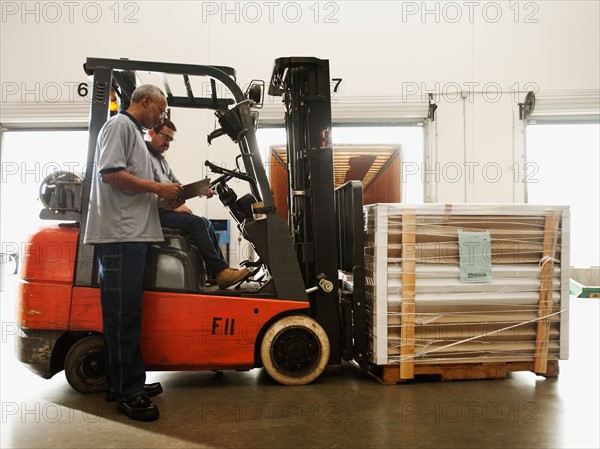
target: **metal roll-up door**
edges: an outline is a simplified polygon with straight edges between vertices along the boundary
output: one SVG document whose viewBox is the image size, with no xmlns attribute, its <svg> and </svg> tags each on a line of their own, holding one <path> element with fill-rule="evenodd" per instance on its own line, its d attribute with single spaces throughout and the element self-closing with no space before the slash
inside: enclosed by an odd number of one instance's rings
<svg viewBox="0 0 600 449">
<path fill-rule="evenodd" d="M 42 128 L 83 128 L 88 126 L 90 105 L 86 102 L 28 103 L 18 103 L 2 103 L 0 107 L 0 126 L 5 129 Z"/>
<path fill-rule="evenodd" d="M 427 117 L 429 105 L 427 102 L 415 101 L 400 97 L 358 97 L 338 96 L 334 94 L 331 99 L 333 125 L 370 124 L 407 125 L 420 123 L 424 123 Z M 260 111 L 260 118 L 259 122 L 261 126 L 274 126 L 283 125 L 284 117 L 284 107 L 280 98 L 266 98 L 264 106 Z"/>
<path fill-rule="evenodd" d="M 600 90 L 591 89 L 588 90 L 540 91 L 534 94 L 536 98 L 534 110 L 528 120 L 528 124 L 563 123 L 596 123 L 600 122 Z"/>
</svg>

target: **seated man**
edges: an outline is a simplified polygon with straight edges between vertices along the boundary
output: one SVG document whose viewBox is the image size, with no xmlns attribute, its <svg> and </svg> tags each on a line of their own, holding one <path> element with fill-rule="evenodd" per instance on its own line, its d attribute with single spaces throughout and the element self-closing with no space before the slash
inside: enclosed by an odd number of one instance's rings
<svg viewBox="0 0 600 449">
<path fill-rule="evenodd" d="M 198 249 L 205 263 L 208 276 L 215 278 L 220 289 L 225 289 L 248 278 L 251 274 L 248 269 L 233 269 L 229 267 L 222 254 L 218 243 L 218 239 L 210 220 L 193 214 L 194 213 L 184 204 L 172 210 L 164 208 L 159 208 L 159 214 L 161 225 L 165 227 L 181 229 Z M 162 153 L 168 150 L 176 132 L 176 126 L 169 120 L 164 118 L 164 121 L 148 132 L 150 140 L 146 142 L 152 160 L 155 182 L 170 182 L 179 183 Z M 208 197 L 212 196 L 210 189 Z"/>
</svg>

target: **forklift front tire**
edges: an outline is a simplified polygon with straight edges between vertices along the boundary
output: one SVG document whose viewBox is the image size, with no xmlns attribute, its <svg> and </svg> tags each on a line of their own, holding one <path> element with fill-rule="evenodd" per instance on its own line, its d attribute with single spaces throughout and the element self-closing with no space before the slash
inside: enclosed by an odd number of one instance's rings
<svg viewBox="0 0 600 449">
<path fill-rule="evenodd" d="M 89 335 L 75 342 L 68 352 L 65 359 L 65 373 L 68 383 L 76 390 L 81 393 L 94 393 L 106 390 L 106 377 L 104 353 L 104 343 L 102 335 Z"/>
<path fill-rule="evenodd" d="M 320 376 L 329 361 L 330 353 L 329 339 L 323 328 L 313 319 L 304 315 L 290 315 L 282 318 L 275 322 L 267 331 L 261 343 L 261 354 L 262 362 L 269 375 L 278 382 L 284 385 L 304 385 L 310 383 Z"/>
</svg>

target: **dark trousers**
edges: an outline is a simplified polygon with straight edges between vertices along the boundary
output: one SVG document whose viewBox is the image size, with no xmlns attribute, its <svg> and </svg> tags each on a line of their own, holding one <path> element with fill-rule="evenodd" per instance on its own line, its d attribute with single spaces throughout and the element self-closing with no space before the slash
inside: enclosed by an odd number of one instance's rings
<svg viewBox="0 0 600 449">
<path fill-rule="evenodd" d="M 191 241 L 198 249 L 205 263 L 209 275 L 215 276 L 229 266 L 222 255 L 218 242 L 218 239 L 213 226 L 210 220 L 196 215 L 176 212 L 161 208 L 159 211 L 161 226 L 169 228 L 180 229 L 184 234 L 188 235 Z"/>
<path fill-rule="evenodd" d="M 97 245 L 100 268 L 100 278 L 102 313 L 107 369 L 107 379 L 109 384 L 115 391 L 118 399 L 126 401 L 144 393 L 144 386 L 146 375 L 140 344 L 142 313 L 143 281 L 146 257 L 150 244 L 138 242 L 122 242 Z"/>
</svg>

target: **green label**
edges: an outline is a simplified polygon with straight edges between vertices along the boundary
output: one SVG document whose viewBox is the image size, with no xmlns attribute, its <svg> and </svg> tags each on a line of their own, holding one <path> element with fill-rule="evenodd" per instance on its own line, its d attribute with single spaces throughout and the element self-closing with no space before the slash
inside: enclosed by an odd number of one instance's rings
<svg viewBox="0 0 600 449">
<path fill-rule="evenodd" d="M 475 232 L 466 232 L 458 230 L 460 253 L 460 283 L 488 283 L 492 281 L 491 250 L 491 240 L 489 231 Z"/>
</svg>

